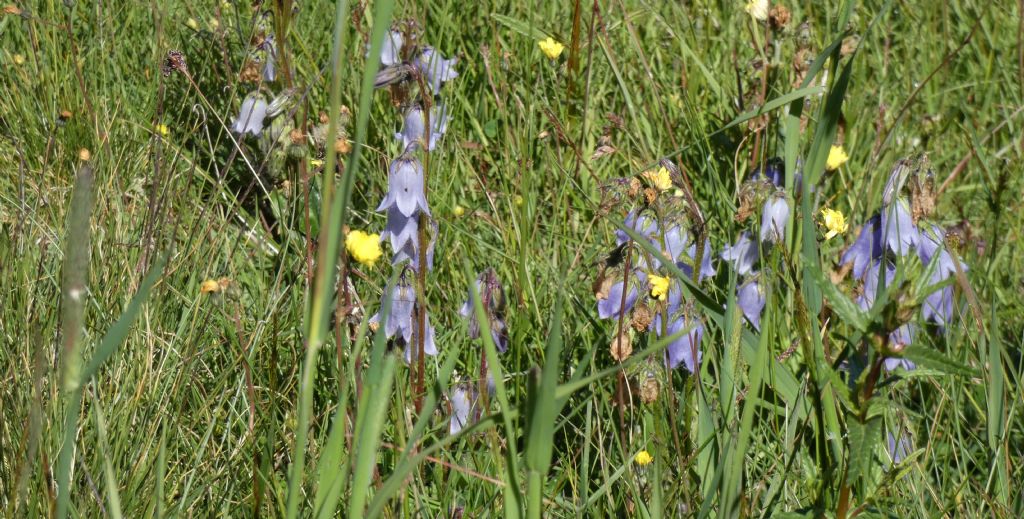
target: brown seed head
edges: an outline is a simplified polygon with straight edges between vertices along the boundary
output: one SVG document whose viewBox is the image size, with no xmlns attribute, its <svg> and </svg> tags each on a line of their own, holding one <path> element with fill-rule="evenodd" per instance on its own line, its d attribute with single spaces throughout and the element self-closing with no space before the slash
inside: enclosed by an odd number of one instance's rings
<svg viewBox="0 0 1024 519">
<path fill-rule="evenodd" d="M 647 329 L 652 321 L 652 313 L 649 307 L 645 304 L 639 304 L 633 309 L 632 316 L 631 325 L 636 332 L 641 332 Z"/>
<path fill-rule="evenodd" d="M 656 378 L 652 374 L 648 374 L 644 380 L 640 384 L 640 399 L 645 404 L 650 404 L 656 401 L 660 392 L 660 386 Z"/>
<path fill-rule="evenodd" d="M 622 362 L 629 358 L 632 352 L 631 340 L 628 331 L 624 330 L 622 334 L 616 336 L 612 341 L 610 347 L 610 353 L 613 359 L 619 362 Z"/>
</svg>

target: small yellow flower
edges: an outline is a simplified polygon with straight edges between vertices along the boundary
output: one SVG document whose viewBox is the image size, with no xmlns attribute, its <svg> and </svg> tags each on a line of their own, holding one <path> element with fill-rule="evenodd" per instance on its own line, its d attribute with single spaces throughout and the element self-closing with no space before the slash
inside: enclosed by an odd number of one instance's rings
<svg viewBox="0 0 1024 519">
<path fill-rule="evenodd" d="M 79 160 L 83 162 L 87 162 L 91 160 L 91 152 L 86 148 L 81 148 L 78 153 Z"/>
<path fill-rule="evenodd" d="M 748 14 L 758 21 L 764 21 L 768 18 L 770 6 L 769 4 L 769 0 L 751 0 L 747 2 L 745 9 Z"/>
<path fill-rule="evenodd" d="M 653 458 L 649 452 L 644 449 L 636 454 L 634 460 L 637 464 L 641 466 L 645 466 L 649 464 L 653 461 Z"/>
<path fill-rule="evenodd" d="M 319 159 L 313 159 L 311 160 L 310 161 L 310 165 L 315 168 L 319 168 L 323 166 L 324 165 L 324 161 Z"/>
<path fill-rule="evenodd" d="M 649 170 L 642 173 L 643 178 L 659 191 L 663 192 L 673 187 L 669 170 L 663 166 L 662 166 L 655 170 Z"/>
<path fill-rule="evenodd" d="M 456 205 L 453 209 L 453 213 L 455 217 L 461 217 L 465 214 L 465 210 L 462 206 L 458 205 Z"/>
<path fill-rule="evenodd" d="M 664 301 L 669 291 L 669 287 L 670 281 L 668 277 L 663 277 L 654 275 L 650 275 L 649 281 L 651 286 L 651 289 L 650 293 L 652 298 L 660 301 Z"/>
<path fill-rule="evenodd" d="M 200 288 L 200 293 L 202 294 L 217 293 L 222 289 L 222 285 L 216 280 L 212 279 L 207 279 L 202 282 Z"/>
<path fill-rule="evenodd" d="M 19 65 L 19 66 L 25 63 L 25 59 L 24 55 L 20 54 L 14 54 L 12 57 L 14 65 Z"/>
<path fill-rule="evenodd" d="M 520 195 L 516 195 L 514 198 L 514 204 L 518 207 L 523 205 L 524 201 L 523 197 Z"/>
<path fill-rule="evenodd" d="M 370 234 L 357 230 L 352 230 L 346 237 L 345 243 L 346 249 L 351 257 L 361 264 L 372 267 L 377 260 L 382 256 L 382 251 L 380 245 L 380 239 L 378 233 Z"/>
<path fill-rule="evenodd" d="M 220 26 L 220 21 L 216 18 L 211 17 L 208 22 L 211 31 L 216 31 Z"/>
<path fill-rule="evenodd" d="M 164 124 L 156 124 L 155 129 L 161 136 L 165 137 L 169 135 L 170 131 L 168 126 Z"/>
<path fill-rule="evenodd" d="M 199 29 L 199 25 L 197 21 L 193 18 L 188 18 L 187 22 L 186 23 L 187 26 L 194 31 L 198 31 Z"/>
<path fill-rule="evenodd" d="M 837 169 L 847 162 L 849 158 L 844 149 L 840 146 L 836 146 L 832 145 L 830 149 L 826 165 L 826 169 L 829 171 L 833 171 Z"/>
<path fill-rule="evenodd" d="M 835 210 L 824 208 L 821 212 L 824 224 L 828 231 L 825 236 L 826 239 L 830 239 L 839 234 L 844 234 L 848 229 L 848 225 L 842 212 Z"/>
<path fill-rule="evenodd" d="M 550 37 L 537 43 L 542 52 L 550 59 L 557 59 L 564 49 L 564 45 L 558 42 Z"/>
</svg>

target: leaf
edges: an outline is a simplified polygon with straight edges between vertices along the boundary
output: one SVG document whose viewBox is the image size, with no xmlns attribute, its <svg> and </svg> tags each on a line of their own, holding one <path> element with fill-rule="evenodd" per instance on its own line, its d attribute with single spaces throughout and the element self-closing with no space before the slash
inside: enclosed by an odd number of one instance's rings
<svg viewBox="0 0 1024 519">
<path fill-rule="evenodd" d="M 937 370 L 945 373 L 973 377 L 979 376 L 977 370 L 953 360 L 937 350 L 924 346 L 915 344 L 907 347 L 902 356 L 920 366 Z"/>
<path fill-rule="evenodd" d="M 806 269 L 823 294 L 829 301 L 834 312 L 845 322 L 861 332 L 866 332 L 869 324 L 866 314 L 851 300 L 839 290 L 837 286 L 826 279 L 819 267 L 805 258 Z"/>
<path fill-rule="evenodd" d="M 874 447 L 880 436 L 882 419 L 877 416 L 863 424 L 853 421 L 849 422 L 848 429 L 849 451 L 849 458 L 847 476 L 847 485 L 855 485 L 862 475 L 867 473 L 874 459 Z"/>
<path fill-rule="evenodd" d="M 546 39 L 548 35 L 526 22 L 504 15 L 492 13 L 491 18 L 511 30 L 533 40 L 538 41 Z"/>
</svg>

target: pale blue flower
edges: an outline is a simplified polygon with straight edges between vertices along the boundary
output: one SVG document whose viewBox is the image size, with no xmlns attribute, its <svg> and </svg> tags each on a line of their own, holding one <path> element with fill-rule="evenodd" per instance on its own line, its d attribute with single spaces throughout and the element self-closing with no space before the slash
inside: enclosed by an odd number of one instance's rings
<svg viewBox="0 0 1024 519">
<path fill-rule="evenodd" d="M 883 268 L 885 272 L 885 286 L 889 287 L 895 275 L 896 269 L 891 263 L 885 260 L 876 260 L 867 269 L 864 280 L 862 294 L 858 297 L 857 302 L 861 309 L 866 311 L 871 308 L 874 304 L 879 286 L 879 275 Z"/>
<path fill-rule="evenodd" d="M 236 133 L 242 135 L 249 133 L 257 137 L 262 131 L 268 107 L 268 104 L 261 94 L 255 93 L 251 93 L 243 102 L 239 114 L 235 119 L 232 126 L 232 130 Z"/>
<path fill-rule="evenodd" d="M 760 320 L 766 301 L 764 294 L 759 284 L 756 280 L 749 280 L 737 289 L 737 303 L 744 315 L 757 330 L 760 330 Z"/>
<path fill-rule="evenodd" d="M 404 114 L 403 130 L 395 134 L 395 138 L 401 141 L 403 149 L 408 149 L 414 142 L 422 146 L 426 144 L 428 151 L 433 151 L 437 143 L 444 134 L 451 119 L 445 106 L 441 104 L 433 106 L 430 111 L 430 127 L 429 143 L 426 139 L 425 116 L 423 108 L 417 104 L 407 108 Z"/>
<path fill-rule="evenodd" d="M 753 272 L 753 267 L 759 257 L 758 245 L 753 239 L 749 232 L 744 231 L 738 239 L 735 245 L 729 246 L 725 246 L 721 255 L 722 259 L 733 263 L 738 274 L 742 276 Z"/>
<path fill-rule="evenodd" d="M 704 331 L 703 326 L 699 321 L 693 320 L 689 323 L 681 316 L 669 324 L 667 336 L 673 335 L 689 328 L 689 325 L 695 325 L 685 333 L 670 343 L 667 348 L 667 359 L 669 367 L 673 369 L 682 364 L 691 373 L 696 373 L 702 359 L 702 353 L 700 349 L 700 342 Z"/>
<path fill-rule="evenodd" d="M 908 323 L 901 326 L 889 334 L 890 345 L 893 349 L 901 351 L 912 343 L 916 332 L 916 327 L 912 324 Z M 884 366 L 887 371 L 895 371 L 898 367 L 908 371 L 916 369 L 916 364 L 907 359 L 900 357 L 888 357 L 883 360 Z"/>
<path fill-rule="evenodd" d="M 455 78 L 459 75 L 455 70 L 455 65 L 457 62 L 457 58 L 445 59 L 441 54 L 431 47 L 425 47 L 417 58 L 415 64 L 420 73 L 431 87 L 432 91 L 436 93 L 440 90 L 442 84 Z"/>
<path fill-rule="evenodd" d="M 867 268 L 872 262 L 882 257 L 883 250 L 880 221 L 880 215 L 875 215 L 863 226 L 856 240 L 841 256 L 841 266 L 852 262 L 854 278 L 862 279 Z"/>
<path fill-rule="evenodd" d="M 912 248 L 917 247 L 920 240 L 920 235 L 914 223 L 906 202 L 902 199 L 898 199 L 892 204 L 882 209 L 881 220 L 882 237 L 889 249 L 900 256 L 905 256 L 910 253 Z"/>
<path fill-rule="evenodd" d="M 887 451 L 894 465 L 899 464 L 910 455 L 913 449 L 910 440 L 906 435 L 902 434 L 895 436 L 890 432 L 887 433 Z"/>
<path fill-rule="evenodd" d="M 382 45 L 380 57 L 381 59 L 381 67 L 387 67 L 401 64 L 400 53 L 404 43 L 404 39 L 402 33 L 398 31 L 391 30 L 385 36 Z"/>
<path fill-rule="evenodd" d="M 423 168 L 420 162 L 414 158 L 403 155 L 393 161 L 389 169 L 389 186 L 387 195 L 376 210 L 381 211 L 396 206 L 404 216 L 413 216 L 419 211 L 430 214 L 424 191 L 424 179 Z"/>
<path fill-rule="evenodd" d="M 608 297 L 604 299 L 598 299 L 597 303 L 599 318 L 603 319 L 616 318 L 631 310 L 637 299 L 638 294 L 636 289 L 630 286 L 625 300 L 625 307 L 622 306 L 622 298 L 624 287 L 624 283 L 620 281 L 611 286 L 609 290 Z"/>
<path fill-rule="evenodd" d="M 418 215 L 410 216 L 405 216 L 398 208 L 396 204 L 387 209 L 387 221 L 386 226 L 380 237 L 381 241 L 389 240 L 393 251 L 400 251 L 410 240 L 414 249 L 418 246 Z"/>
<path fill-rule="evenodd" d="M 762 220 L 760 232 L 760 238 L 762 242 L 780 242 L 784 240 L 786 226 L 789 218 L 790 210 L 789 205 L 784 195 L 776 195 L 769 198 L 765 203 L 763 207 Z"/>
<path fill-rule="evenodd" d="M 451 414 L 449 426 L 449 434 L 454 435 L 458 433 L 466 426 L 470 424 L 475 406 L 476 400 L 473 388 L 468 386 L 458 385 L 452 391 L 450 396 L 451 408 Z"/>
</svg>

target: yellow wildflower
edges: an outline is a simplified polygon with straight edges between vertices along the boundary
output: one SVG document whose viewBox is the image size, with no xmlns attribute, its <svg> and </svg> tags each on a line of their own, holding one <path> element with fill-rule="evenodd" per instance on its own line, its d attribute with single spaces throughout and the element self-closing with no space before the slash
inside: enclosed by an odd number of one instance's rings
<svg viewBox="0 0 1024 519">
<path fill-rule="evenodd" d="M 830 239 L 839 234 L 844 234 L 848 229 L 848 225 L 842 212 L 835 210 L 824 208 L 821 212 L 824 224 L 828 231 L 825 236 L 826 239 Z"/>
<path fill-rule="evenodd" d="M 14 54 L 12 57 L 14 65 L 19 65 L 19 66 L 25 63 L 25 57 L 21 54 Z"/>
<path fill-rule="evenodd" d="M 653 458 L 649 452 L 645 450 L 642 450 L 636 454 L 634 460 L 637 464 L 641 466 L 645 466 L 649 464 L 653 461 Z"/>
<path fill-rule="evenodd" d="M 461 217 L 465 214 L 465 210 L 462 206 L 458 205 L 456 205 L 453 209 L 453 213 L 455 217 Z"/>
<path fill-rule="evenodd" d="M 542 52 L 550 59 L 557 59 L 564 49 L 564 45 L 558 42 L 550 37 L 537 43 Z"/>
<path fill-rule="evenodd" d="M 169 135 L 170 131 L 168 126 L 164 124 L 156 124 L 155 129 L 161 136 L 165 137 Z"/>
<path fill-rule="evenodd" d="M 209 28 L 210 26 L 211 31 L 216 31 L 220 26 L 220 21 L 216 18 L 211 17 L 208 22 Z"/>
<path fill-rule="evenodd" d="M 202 294 L 217 293 L 222 289 L 222 285 L 216 280 L 212 279 L 207 279 L 202 282 L 200 288 L 200 293 Z"/>
<path fill-rule="evenodd" d="M 188 18 L 186 25 L 191 29 L 195 31 L 199 31 L 199 25 L 197 21 L 193 18 Z"/>
<path fill-rule="evenodd" d="M 516 195 L 514 198 L 514 204 L 518 207 L 523 205 L 524 201 L 523 197 L 520 195 Z"/>
<path fill-rule="evenodd" d="M 664 192 L 672 187 L 672 183 L 670 173 L 663 165 L 656 170 L 649 170 L 642 173 L 643 178 L 659 191 Z"/>
<path fill-rule="evenodd" d="M 650 293 L 652 298 L 660 301 L 664 301 L 669 291 L 669 287 L 670 281 L 668 277 L 657 276 L 652 274 L 649 279 L 651 287 Z"/>
<path fill-rule="evenodd" d="M 313 159 L 311 160 L 310 161 L 310 165 L 315 168 L 319 168 L 323 166 L 324 165 L 324 161 L 320 159 Z"/>
<path fill-rule="evenodd" d="M 849 158 L 844 149 L 840 146 L 833 146 L 830 149 L 826 165 L 826 169 L 829 171 L 833 171 L 837 169 L 847 162 Z"/>
<path fill-rule="evenodd" d="M 78 157 L 80 161 L 87 162 L 91 160 L 91 152 L 86 148 L 81 148 L 78 153 Z"/>
<path fill-rule="evenodd" d="M 758 21 L 764 21 L 768 18 L 770 6 L 768 0 L 751 0 L 747 2 L 745 9 L 748 14 Z"/>
<path fill-rule="evenodd" d="M 382 253 L 380 245 L 380 239 L 378 233 L 370 234 L 357 230 L 352 230 L 346 237 L 345 243 L 346 249 L 351 257 L 361 264 L 368 266 L 373 266 L 376 261 L 381 257 Z"/>
</svg>

